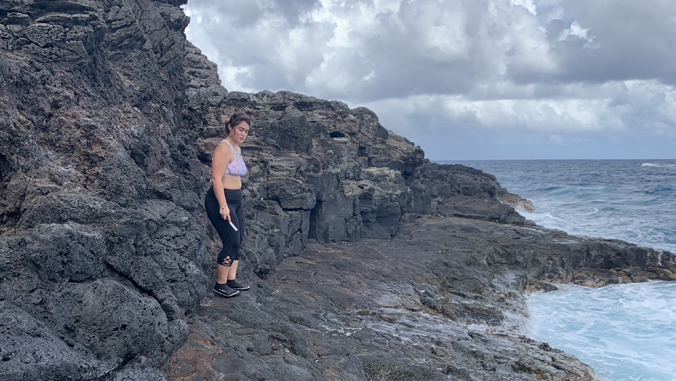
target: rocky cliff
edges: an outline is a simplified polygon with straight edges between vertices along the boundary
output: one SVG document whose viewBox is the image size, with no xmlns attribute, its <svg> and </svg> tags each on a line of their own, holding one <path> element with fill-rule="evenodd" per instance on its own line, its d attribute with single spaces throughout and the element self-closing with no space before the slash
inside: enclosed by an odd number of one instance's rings
<svg viewBox="0 0 676 381">
<path fill-rule="evenodd" d="M 324 242 L 372 238 L 390 238 L 397 233 L 402 216 L 407 213 L 423 214 L 433 212 L 511 223 L 527 223 L 519 214 L 498 200 L 509 193 L 500 187 L 493 176 L 459 165 L 444 166 L 428 162 L 420 148 L 381 126 L 376 115 L 366 108 L 350 109 L 342 102 L 322 100 L 288 92 L 273 93 L 265 91 L 254 94 L 229 92 L 219 84 L 215 67 L 194 47 L 189 45 L 185 62 L 187 77 L 198 75 L 202 80 L 193 80 L 188 87 L 184 113 L 184 131 L 191 136 L 204 166 L 210 165 L 210 152 L 223 137 L 222 115 L 229 115 L 238 110 L 250 113 L 255 121 L 243 151 L 251 170 L 245 181 L 246 213 L 251 216 L 248 231 L 250 237 L 244 247 L 249 262 L 260 277 L 274 270 L 284 257 L 301 253 L 308 239 Z M 482 203 L 472 202 L 481 198 Z"/>
<path fill-rule="evenodd" d="M 124 380 L 199 379 L 508 379 L 535 379 L 547 374 L 556 379 L 591 379 L 591 370 L 570 356 L 524 338 L 513 329 L 512 315 L 523 315 L 523 291 L 571 281 L 587 284 L 673 278 L 674 255 L 612 241 L 582 240 L 533 226 L 501 200 L 513 205 L 526 202 L 502 189 L 492 176 L 464 166 L 431 164 L 418 147 L 384 128 L 370 110 L 287 92 L 250 94 L 225 90 L 220 83 L 215 66 L 184 38 L 187 19 L 176 0 L 13 0 L 0 3 L 0 264 L 0 380 L 120 379 Z M 234 300 L 214 299 L 208 291 L 214 280 L 216 243 L 201 203 L 208 186 L 210 153 L 223 135 L 221 116 L 237 111 L 248 111 L 255 119 L 243 152 L 250 169 L 244 189 L 248 225 L 240 274 L 256 287 Z M 471 324 L 485 325 L 490 330 L 469 329 Z M 422 334 L 432 326 L 443 332 Z"/>
<path fill-rule="evenodd" d="M 205 227 L 200 218 L 202 185 L 200 161 L 182 132 L 182 114 L 186 85 L 183 67 L 186 40 L 183 31 L 189 21 L 174 1 L 13 1 L 0 2 L 0 102 L 0 218 L 2 222 L 0 248 L 1 353 L 0 379 L 88 379 L 137 373 L 162 374 L 155 370 L 185 341 L 189 328 L 177 315 L 180 306 L 194 305 L 206 295 L 208 279 L 204 271 L 212 263 L 205 248 Z"/>
</svg>

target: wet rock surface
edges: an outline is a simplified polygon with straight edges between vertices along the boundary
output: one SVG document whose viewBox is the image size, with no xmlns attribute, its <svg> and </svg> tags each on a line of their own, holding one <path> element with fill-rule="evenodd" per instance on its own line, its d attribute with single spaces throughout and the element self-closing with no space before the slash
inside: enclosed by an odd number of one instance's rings
<svg viewBox="0 0 676 381">
<path fill-rule="evenodd" d="M 0 202 L 0 380 L 86 380 L 237 379 L 241 380 L 390 379 L 517 379 L 591 377 L 591 370 L 570 356 L 524 338 L 516 328 L 523 315 L 524 291 L 553 289 L 559 281 L 589 285 L 676 278 L 673 255 L 611 241 L 583 240 L 533 226 L 512 208 L 529 206 L 527 201 L 502 189 L 493 176 L 464 166 L 431 164 L 418 146 L 382 127 L 372 111 L 288 92 L 248 94 L 221 87 L 216 68 L 182 33 L 188 22 L 178 0 L 99 0 L 47 1 L 15 0 L 0 2 Z M 249 170 L 243 190 L 248 221 L 239 278 L 255 287 L 232 300 L 215 299 L 209 291 L 215 279 L 215 257 L 220 245 L 201 206 L 209 184 L 210 154 L 223 136 L 222 115 L 248 111 L 254 118 L 250 136 L 242 148 Z"/>
<path fill-rule="evenodd" d="M 640 267 L 631 257 L 646 259 L 648 268 L 657 265 L 659 252 L 615 241 L 581 239 L 531 226 L 516 226 L 469 219 L 424 216 L 402 225 L 400 233 L 390 240 L 366 239 L 354 242 L 311 243 L 301 255 L 286 259 L 268 281 L 256 280 L 251 291 L 229 300 L 207 296 L 198 307 L 187 311 L 186 319 L 191 331 L 188 341 L 169 362 L 166 369 L 167 379 L 236 379 L 393 380 L 594 380 L 593 371 L 572 356 L 523 336 L 521 329 L 526 317 L 524 295 L 527 288 L 548 286 L 555 290 L 555 283 L 579 281 L 579 274 L 593 273 L 596 285 L 621 281 L 615 274 L 631 262 Z M 598 263 L 606 263 L 609 267 L 598 271 Z M 294 367 L 279 368 L 281 362 Z"/>
</svg>

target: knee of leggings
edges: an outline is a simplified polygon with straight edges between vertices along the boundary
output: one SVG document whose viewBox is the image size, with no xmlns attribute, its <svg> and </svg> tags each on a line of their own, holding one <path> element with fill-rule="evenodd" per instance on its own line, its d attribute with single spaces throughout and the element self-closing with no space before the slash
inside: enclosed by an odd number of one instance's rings
<svg viewBox="0 0 676 381">
<path fill-rule="evenodd" d="M 217 261 L 218 264 L 224 266 L 229 267 L 233 264 L 232 263 L 234 260 L 231 256 L 224 253 L 221 253 L 218 258 Z"/>
<path fill-rule="evenodd" d="M 233 261 L 238 260 L 239 260 L 240 254 L 240 250 L 239 252 L 240 245 L 233 245 L 231 246 L 230 257 L 231 257 Z"/>
<path fill-rule="evenodd" d="M 230 250 L 222 249 L 218 257 L 217 263 L 224 266 L 229 267 L 231 266 L 233 261 L 239 260 L 239 245 L 231 245 Z"/>
</svg>

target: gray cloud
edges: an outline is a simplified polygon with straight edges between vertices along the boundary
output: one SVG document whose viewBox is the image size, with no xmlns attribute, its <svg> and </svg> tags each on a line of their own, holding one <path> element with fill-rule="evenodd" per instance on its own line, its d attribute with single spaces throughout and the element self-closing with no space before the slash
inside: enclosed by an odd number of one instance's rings
<svg viewBox="0 0 676 381">
<path fill-rule="evenodd" d="M 561 40 L 562 32 L 554 33 L 566 25 L 562 20 L 556 19 L 549 21 L 548 25 L 550 43 L 561 64 L 562 73 L 554 78 L 558 80 L 602 82 L 614 80 L 657 79 L 665 83 L 673 84 L 676 77 L 676 67 L 670 64 L 676 57 L 676 24 L 674 20 L 676 13 L 676 3 L 668 1 L 634 1 L 592 2 L 580 0 L 571 0 L 564 3 L 568 17 L 574 19 L 575 24 L 586 30 L 587 39 L 573 36 Z"/>
<path fill-rule="evenodd" d="M 288 90 L 328 99 L 339 99 L 353 106 L 368 106 L 378 113 L 384 126 L 409 137 L 422 131 L 432 134 L 456 128 L 495 131 L 534 131 L 557 135 L 544 141 L 571 143 L 579 134 L 591 131 L 626 136 L 649 133 L 657 138 L 676 138 L 676 99 L 674 57 L 676 50 L 676 3 L 665 0 L 632 1 L 538 0 L 386 0 L 340 1 L 334 0 L 250 1 L 191 0 L 185 10 L 192 18 L 187 37 L 217 63 L 225 88 L 249 91 Z M 421 119 L 430 122 L 429 128 L 417 129 Z"/>
</svg>

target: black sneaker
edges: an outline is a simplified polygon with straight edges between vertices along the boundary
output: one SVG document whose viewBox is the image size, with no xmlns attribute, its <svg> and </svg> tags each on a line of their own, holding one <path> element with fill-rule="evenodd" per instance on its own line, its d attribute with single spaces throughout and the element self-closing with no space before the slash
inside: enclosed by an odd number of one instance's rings
<svg viewBox="0 0 676 381">
<path fill-rule="evenodd" d="M 240 292 L 231 288 L 226 284 L 220 284 L 216 283 L 213 290 L 215 295 L 218 296 L 229 298 L 229 297 L 233 297 L 239 295 Z"/>
<path fill-rule="evenodd" d="M 249 285 L 245 285 L 240 283 L 235 280 L 228 280 L 227 282 L 227 286 L 232 289 L 234 290 L 243 291 L 251 289 Z"/>
</svg>

